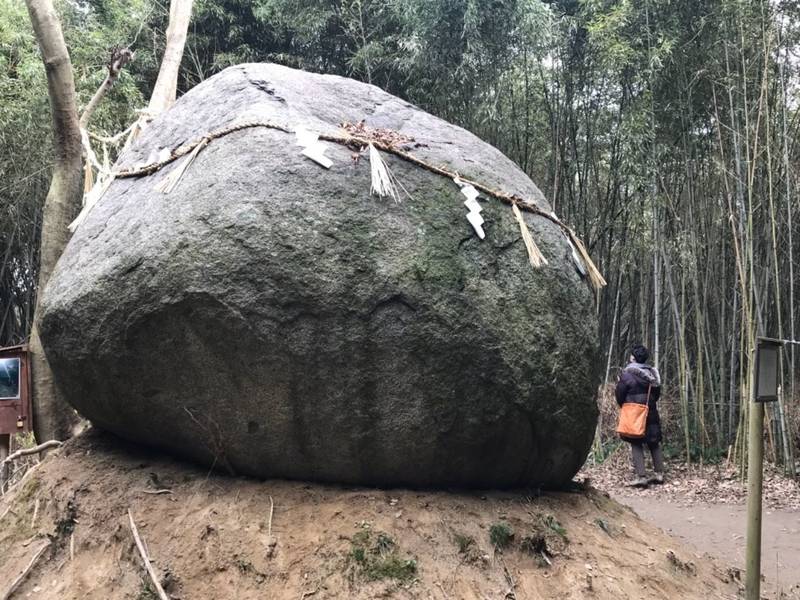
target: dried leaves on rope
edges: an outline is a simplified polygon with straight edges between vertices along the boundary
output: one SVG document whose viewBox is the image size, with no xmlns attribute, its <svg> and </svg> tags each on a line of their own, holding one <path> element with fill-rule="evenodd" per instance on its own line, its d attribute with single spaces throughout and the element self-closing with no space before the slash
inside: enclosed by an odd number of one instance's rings
<svg viewBox="0 0 800 600">
<path fill-rule="evenodd" d="M 406 146 L 414 142 L 414 138 L 402 134 L 394 130 L 383 128 L 371 128 L 366 126 L 363 120 L 356 124 L 345 122 L 341 123 L 340 128 L 354 138 L 367 140 L 391 147 L 401 147 Z"/>
</svg>

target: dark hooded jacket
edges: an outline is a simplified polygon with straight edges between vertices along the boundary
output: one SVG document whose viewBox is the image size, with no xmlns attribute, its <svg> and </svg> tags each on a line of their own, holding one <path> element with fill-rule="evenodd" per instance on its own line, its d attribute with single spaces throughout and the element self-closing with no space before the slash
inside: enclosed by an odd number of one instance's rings
<svg viewBox="0 0 800 600">
<path fill-rule="evenodd" d="M 648 415 L 644 441 L 650 444 L 661 442 L 662 436 L 660 420 L 657 405 L 661 390 L 661 382 L 658 370 L 645 364 L 635 363 L 630 363 L 623 370 L 616 388 L 616 399 L 619 406 L 627 402 L 648 403 Z M 625 441 L 636 442 L 642 441 L 621 436 Z"/>
</svg>

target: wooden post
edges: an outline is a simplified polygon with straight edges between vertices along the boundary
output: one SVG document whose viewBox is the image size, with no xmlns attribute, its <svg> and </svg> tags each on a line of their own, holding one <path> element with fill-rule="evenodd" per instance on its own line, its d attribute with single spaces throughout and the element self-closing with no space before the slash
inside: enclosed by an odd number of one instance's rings
<svg viewBox="0 0 800 600">
<path fill-rule="evenodd" d="M 750 397 L 750 403 L 748 453 L 748 483 L 746 558 L 745 565 L 746 573 L 746 600 L 760 600 L 762 505 L 763 447 L 763 427 L 764 403 L 756 401 L 754 392 Z"/>
<path fill-rule="evenodd" d="M 750 402 L 748 449 L 748 479 L 746 569 L 746 600 L 760 600 L 760 577 L 762 518 L 763 438 L 764 402 L 780 401 L 781 351 L 785 344 L 799 344 L 798 340 L 777 339 L 758 336 L 756 340 L 756 347 L 751 351 L 749 372 Z"/>
<path fill-rule="evenodd" d="M 751 352 L 749 373 L 750 403 L 748 449 L 748 491 L 747 512 L 746 573 L 746 600 L 760 600 L 762 509 L 763 441 L 764 402 L 777 400 L 778 392 L 780 348 L 786 341 L 767 338 L 759 336 L 756 340 L 756 345 Z"/>
</svg>

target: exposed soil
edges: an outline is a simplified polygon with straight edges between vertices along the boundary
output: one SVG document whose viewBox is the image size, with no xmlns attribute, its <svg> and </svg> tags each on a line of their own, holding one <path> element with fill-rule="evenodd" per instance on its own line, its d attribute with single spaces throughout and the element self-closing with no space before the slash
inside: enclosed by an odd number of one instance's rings
<svg viewBox="0 0 800 600">
<path fill-rule="evenodd" d="M 49 539 L 51 544 L 13 597 L 51 599 L 155 598 L 132 537 L 127 514 L 130 508 L 156 571 L 172 599 L 216 598 L 235 599 L 262 598 L 435 598 L 439 599 L 672 598 L 738 598 L 738 573 L 707 557 L 700 556 L 601 492 L 592 489 L 542 494 L 381 490 L 246 479 L 212 474 L 127 444 L 90 430 L 51 455 L 0 502 L 0 595 Z M 509 543 L 504 550 L 493 547 L 490 535 L 496 544 Z"/>
</svg>

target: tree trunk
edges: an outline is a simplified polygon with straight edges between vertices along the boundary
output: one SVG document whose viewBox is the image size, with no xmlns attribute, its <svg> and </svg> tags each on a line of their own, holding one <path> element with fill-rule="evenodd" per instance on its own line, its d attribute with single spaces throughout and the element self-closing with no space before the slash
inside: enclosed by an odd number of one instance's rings
<svg viewBox="0 0 800 600">
<path fill-rule="evenodd" d="M 186 41 L 189 23 L 191 18 L 193 0 L 172 0 L 170 4 L 170 14 L 169 23 L 166 35 L 166 47 L 155 86 L 148 107 L 148 116 L 152 117 L 167 109 L 175 102 L 177 90 L 177 79 Z"/>
<path fill-rule="evenodd" d="M 55 161 L 51 183 L 44 205 L 41 236 L 40 259 L 37 292 L 39 298 L 69 238 L 68 225 L 78 211 L 82 194 L 81 144 L 72 68 L 58 18 L 51 0 L 25 0 L 46 70 L 53 123 Z M 33 373 L 33 395 L 34 429 L 38 440 L 65 439 L 77 420 L 76 413 L 62 400 L 55 383 L 38 335 L 38 299 L 30 341 Z"/>
</svg>

